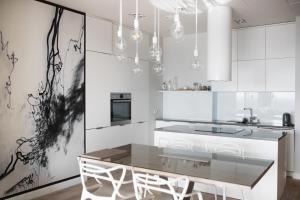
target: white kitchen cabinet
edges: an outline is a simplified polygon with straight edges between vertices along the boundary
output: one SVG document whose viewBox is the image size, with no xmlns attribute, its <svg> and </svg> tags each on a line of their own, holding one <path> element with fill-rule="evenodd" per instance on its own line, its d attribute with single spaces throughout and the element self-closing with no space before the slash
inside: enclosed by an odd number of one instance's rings
<svg viewBox="0 0 300 200">
<path fill-rule="evenodd" d="M 86 111 L 87 115 L 86 120 L 86 128 L 92 128 L 100 126 L 110 126 L 110 92 L 130 92 L 131 86 L 131 69 L 129 64 L 125 63 L 120 63 L 114 56 L 110 55 L 93 52 L 87 52 L 86 57 L 87 66 L 86 73 Z"/>
<path fill-rule="evenodd" d="M 215 91 L 237 91 L 238 84 L 237 86 L 238 80 L 237 62 L 232 62 L 232 80 L 230 81 L 220 81 L 212 82 L 212 90 Z"/>
<path fill-rule="evenodd" d="M 238 49 L 237 44 L 237 30 L 233 30 L 232 33 L 232 61 L 237 61 L 238 57 L 237 59 L 237 47 Z"/>
<path fill-rule="evenodd" d="M 148 144 L 149 140 L 148 121 L 143 123 L 129 124 L 121 126 L 113 126 L 102 129 L 94 130 L 88 130 L 86 133 L 86 151 L 89 152 L 100 150 L 106 148 L 111 148 L 128 144 L 132 143 L 141 144 Z"/>
<path fill-rule="evenodd" d="M 263 199 L 276 200 L 280 199 L 283 189 L 285 185 L 285 157 L 284 157 L 286 145 L 286 138 L 283 138 L 278 141 L 273 141 L 261 140 L 226 137 L 215 136 L 195 134 L 180 133 L 160 131 L 155 131 L 155 135 L 154 142 L 156 146 L 165 146 L 165 142 L 168 141 L 168 147 L 178 148 L 176 144 L 180 143 L 180 148 L 182 147 L 189 151 L 191 149 L 196 152 L 195 147 L 200 147 L 210 145 L 235 144 L 239 145 L 244 147 L 246 157 L 258 158 L 263 159 L 274 160 L 274 164 L 251 191 L 251 194 L 244 193 L 244 199 Z M 234 198 L 242 199 L 240 189 L 231 187 L 226 189 L 226 196 Z M 200 188 L 201 192 L 204 188 L 196 184 L 196 188 Z M 266 192 L 267 191 L 278 191 L 276 192 Z"/>
<path fill-rule="evenodd" d="M 241 91 L 265 91 L 265 60 L 253 60 L 251 61 L 239 61 L 238 64 L 238 90 Z"/>
<path fill-rule="evenodd" d="M 296 32 L 294 23 L 288 23 L 286 24 L 278 24 L 266 26 L 266 57 L 267 59 L 278 58 L 286 58 L 295 57 L 295 38 Z"/>
<path fill-rule="evenodd" d="M 130 34 L 131 36 L 132 29 L 131 29 L 124 27 L 123 28 L 123 32 L 126 43 L 126 56 L 131 57 L 135 57 L 136 53 L 136 42 L 130 39 Z M 143 32 L 143 39 L 139 44 L 139 57 L 142 59 L 148 60 L 149 58 L 149 49 L 150 45 L 149 41 L 150 35 L 147 33 Z M 115 46 L 117 34 L 118 27 L 119 26 L 114 24 L 113 27 L 112 39 L 113 45 L 113 51 L 116 55 L 118 52 L 118 50 L 116 50 L 116 46 Z"/>
<path fill-rule="evenodd" d="M 132 68 L 135 62 L 131 59 L 125 62 L 119 62 L 115 56 L 111 55 L 94 52 L 87 52 L 86 57 L 87 64 L 86 75 L 86 127 L 89 128 L 94 128 L 100 126 L 110 126 L 110 92 L 117 92 L 126 93 L 128 92 L 132 94 L 132 122 L 148 121 L 149 117 L 149 71 L 147 62 L 141 61 L 141 65 L 144 70 L 142 74 L 137 76 L 132 73 Z"/>
<path fill-rule="evenodd" d="M 86 37 L 87 41 L 86 42 L 86 49 L 88 50 L 107 53 L 112 53 L 112 23 L 108 21 L 92 17 L 87 16 L 86 21 Z"/>
<path fill-rule="evenodd" d="M 258 27 L 253 27 L 249 28 L 241 29 L 238 30 L 238 60 L 248 60 L 261 59 L 265 59 L 265 26 L 256 26 Z"/>
<path fill-rule="evenodd" d="M 266 60 L 266 90 L 269 91 L 295 91 L 295 59 L 293 58 L 286 58 L 282 59 L 276 59 Z"/>
</svg>

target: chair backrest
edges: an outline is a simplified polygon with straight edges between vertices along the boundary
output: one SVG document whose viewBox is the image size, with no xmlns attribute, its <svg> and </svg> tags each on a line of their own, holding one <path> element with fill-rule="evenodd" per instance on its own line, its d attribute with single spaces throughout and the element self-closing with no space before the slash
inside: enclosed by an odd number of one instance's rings
<svg viewBox="0 0 300 200">
<path fill-rule="evenodd" d="M 244 158 L 245 158 L 244 147 L 241 146 L 241 145 L 233 143 L 226 143 L 222 144 L 218 144 L 214 146 L 214 152 L 217 153 L 222 153 L 230 155 L 237 156 Z"/>
<path fill-rule="evenodd" d="M 188 187 L 189 183 L 189 179 L 186 177 L 182 177 L 175 179 L 170 180 L 162 178 L 157 175 L 150 174 L 146 174 L 133 171 L 133 180 L 135 192 L 136 199 L 139 200 L 146 197 L 147 193 L 151 194 L 153 192 L 158 192 L 166 194 L 172 196 L 174 200 L 183 200 L 187 192 Z M 181 192 L 177 192 L 174 187 L 178 182 L 182 183 L 183 187 Z"/>
<path fill-rule="evenodd" d="M 86 192 L 92 195 L 94 195 L 87 190 L 86 181 L 89 178 L 93 178 L 97 183 L 101 184 L 101 180 L 110 182 L 113 188 L 113 192 L 112 193 L 111 198 L 114 199 L 118 196 L 122 196 L 119 192 L 119 190 L 125 178 L 126 170 L 127 169 L 123 166 L 118 166 L 110 168 L 105 168 L 96 164 L 96 163 L 85 160 L 78 158 L 79 165 L 81 178 L 83 189 Z M 121 174 L 116 180 L 112 173 L 117 171 L 121 171 Z"/>
</svg>

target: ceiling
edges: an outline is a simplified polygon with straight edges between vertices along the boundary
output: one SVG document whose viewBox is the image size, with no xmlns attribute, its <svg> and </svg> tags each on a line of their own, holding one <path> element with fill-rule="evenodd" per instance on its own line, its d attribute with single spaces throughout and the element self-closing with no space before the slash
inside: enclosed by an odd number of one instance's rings
<svg viewBox="0 0 300 200">
<path fill-rule="evenodd" d="M 233 10 L 233 28 L 237 28 L 260 25 L 270 24 L 284 22 L 295 21 L 295 16 L 300 15 L 300 0 L 232 0 L 229 4 Z M 111 21 L 117 22 L 119 15 L 119 0 L 49 0 L 49 1 L 71 8 L 85 12 L 90 16 L 93 16 L 107 19 Z M 146 16 L 140 20 L 141 29 L 149 33 L 153 32 L 153 7 L 149 0 L 140 0 L 140 13 Z M 135 0 L 123 0 L 124 18 L 123 20 L 125 25 L 132 27 L 133 21 L 133 17 L 127 14 L 135 12 Z M 161 35 L 169 35 L 169 28 L 172 21 L 171 15 L 173 14 L 161 11 Z M 185 15 L 181 17 L 186 33 L 193 33 L 194 29 L 194 16 L 190 15 Z M 199 20 L 200 32 L 204 32 L 206 29 L 206 14 L 205 12 L 199 15 Z M 238 24 L 234 22 L 242 19 L 244 19 L 247 23 Z"/>
</svg>

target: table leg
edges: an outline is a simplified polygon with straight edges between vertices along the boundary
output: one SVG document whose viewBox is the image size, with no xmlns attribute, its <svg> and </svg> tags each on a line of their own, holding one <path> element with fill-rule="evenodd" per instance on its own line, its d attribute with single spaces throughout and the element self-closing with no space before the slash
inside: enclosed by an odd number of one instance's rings
<svg viewBox="0 0 300 200">
<path fill-rule="evenodd" d="M 189 182 L 188 189 L 187 190 L 187 194 L 192 193 L 194 188 L 194 182 Z M 185 197 L 184 200 L 189 200 L 192 198 L 190 197 Z"/>
</svg>

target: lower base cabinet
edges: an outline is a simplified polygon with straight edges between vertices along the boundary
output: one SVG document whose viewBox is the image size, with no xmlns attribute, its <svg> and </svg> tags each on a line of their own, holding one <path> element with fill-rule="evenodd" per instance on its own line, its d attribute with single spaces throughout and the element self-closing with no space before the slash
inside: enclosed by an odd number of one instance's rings
<svg viewBox="0 0 300 200">
<path fill-rule="evenodd" d="M 101 129 L 95 130 L 90 130 L 86 131 L 86 153 L 91 152 L 107 148 L 111 148 L 128 144 L 132 143 L 141 144 L 149 144 L 149 126 L 147 121 L 143 123 L 129 124 L 121 126 L 113 126 Z"/>
<path fill-rule="evenodd" d="M 154 142 L 156 146 L 164 147 L 167 140 L 168 142 L 168 147 L 174 146 L 175 149 L 179 140 L 182 144 L 186 143 L 186 145 L 182 145 L 195 152 L 198 151 L 203 151 L 203 147 L 207 144 L 219 144 L 234 143 L 244 147 L 245 153 L 245 157 L 249 157 L 273 160 L 275 161 L 273 165 L 251 191 L 241 190 L 240 187 L 234 187 L 226 188 L 226 196 L 239 199 L 245 199 L 260 200 L 264 199 L 273 200 L 279 200 L 284 190 L 286 182 L 286 148 L 287 136 L 284 137 L 278 141 L 257 140 L 253 139 L 246 139 L 216 136 L 198 135 L 182 133 L 155 131 L 154 136 Z M 195 189 L 197 190 L 209 192 L 206 188 L 196 184 Z M 218 194 L 222 194 L 220 190 Z"/>
</svg>

